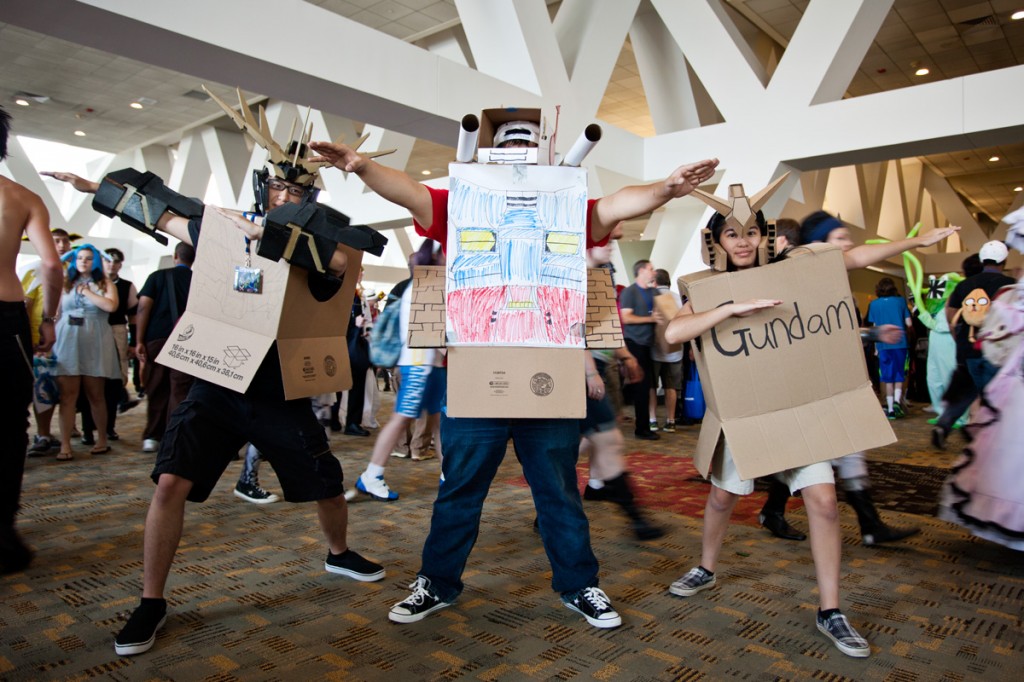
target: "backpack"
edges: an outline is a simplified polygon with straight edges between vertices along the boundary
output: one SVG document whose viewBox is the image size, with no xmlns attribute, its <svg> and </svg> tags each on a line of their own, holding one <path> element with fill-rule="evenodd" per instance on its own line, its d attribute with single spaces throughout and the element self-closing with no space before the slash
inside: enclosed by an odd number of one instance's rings
<svg viewBox="0 0 1024 682">
<path fill-rule="evenodd" d="M 370 338 L 370 361 L 375 367 L 390 368 L 397 366 L 403 347 L 400 316 L 401 308 L 401 298 L 396 298 L 389 296 L 387 304 L 378 317 L 371 331 Z"/>
</svg>

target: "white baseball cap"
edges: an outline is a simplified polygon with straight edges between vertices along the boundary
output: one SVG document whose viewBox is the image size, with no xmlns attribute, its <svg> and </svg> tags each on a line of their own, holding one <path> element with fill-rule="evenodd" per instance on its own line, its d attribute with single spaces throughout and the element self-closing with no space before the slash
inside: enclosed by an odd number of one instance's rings
<svg viewBox="0 0 1024 682">
<path fill-rule="evenodd" d="M 1008 250 L 1005 244 L 1000 241 L 991 241 L 984 244 L 979 251 L 979 257 L 982 262 L 991 261 L 997 263 L 1002 263 L 1008 258 Z"/>
</svg>

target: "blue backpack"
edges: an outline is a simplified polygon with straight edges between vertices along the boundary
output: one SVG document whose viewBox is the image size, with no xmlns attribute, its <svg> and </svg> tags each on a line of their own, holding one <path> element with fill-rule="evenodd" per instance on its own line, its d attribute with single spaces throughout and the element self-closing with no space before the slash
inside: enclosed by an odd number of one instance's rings
<svg viewBox="0 0 1024 682">
<path fill-rule="evenodd" d="M 382 368 L 392 368 L 397 365 L 403 348 L 400 317 L 401 305 L 401 299 L 389 296 L 386 306 L 379 316 L 371 331 L 370 338 L 370 360 L 373 365 Z"/>
</svg>

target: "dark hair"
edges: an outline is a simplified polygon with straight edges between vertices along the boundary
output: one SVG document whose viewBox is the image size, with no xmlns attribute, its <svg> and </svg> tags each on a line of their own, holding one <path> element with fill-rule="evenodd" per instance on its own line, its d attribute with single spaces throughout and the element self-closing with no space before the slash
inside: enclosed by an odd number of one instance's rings
<svg viewBox="0 0 1024 682">
<path fill-rule="evenodd" d="M 66 230 L 62 228 L 51 228 L 51 236 L 62 236 L 70 239 L 70 233 Z"/>
<path fill-rule="evenodd" d="M 817 211 L 804 218 L 801 224 L 799 242 L 801 244 L 808 244 L 818 242 L 825 242 L 832 231 L 843 226 L 842 222 L 838 219 L 825 211 Z"/>
<path fill-rule="evenodd" d="M 877 297 L 881 298 L 893 296 L 900 296 L 892 278 L 884 277 L 876 284 L 875 292 Z"/>
<path fill-rule="evenodd" d="M 105 249 L 105 252 L 112 257 L 115 262 L 123 262 L 125 258 L 124 253 L 119 249 L 115 247 Z"/>
<path fill-rule="evenodd" d="M 194 247 L 184 242 L 179 242 L 175 247 L 174 254 L 180 263 L 190 266 L 194 263 L 196 252 Z"/>
<path fill-rule="evenodd" d="M 724 215 L 715 212 L 709 220 L 707 227 L 711 231 L 715 242 L 720 243 L 721 235 L 725 228 L 726 224 L 726 219 Z M 757 211 L 755 215 L 756 223 L 763 236 L 767 231 L 767 222 L 762 211 Z"/>
<path fill-rule="evenodd" d="M 10 128 L 11 116 L 3 107 L 0 107 L 0 161 L 3 161 L 7 156 L 7 146 L 8 136 Z"/>
<path fill-rule="evenodd" d="M 642 259 L 635 262 L 633 266 L 633 274 L 634 280 L 638 275 L 639 271 L 644 268 L 648 264 L 650 264 L 650 260 Z"/>
<path fill-rule="evenodd" d="M 801 244 L 800 223 L 794 219 L 786 218 L 777 218 L 775 225 L 776 236 L 785 236 L 789 246 L 797 246 Z"/>
<path fill-rule="evenodd" d="M 657 286 L 671 287 L 671 281 L 670 276 L 667 270 L 663 269 L 655 269 L 655 281 Z"/>
<path fill-rule="evenodd" d="M 966 257 L 962 263 L 962 267 L 965 277 L 970 277 L 978 274 L 983 271 L 983 266 L 981 262 L 979 254 L 976 253 Z"/>
</svg>

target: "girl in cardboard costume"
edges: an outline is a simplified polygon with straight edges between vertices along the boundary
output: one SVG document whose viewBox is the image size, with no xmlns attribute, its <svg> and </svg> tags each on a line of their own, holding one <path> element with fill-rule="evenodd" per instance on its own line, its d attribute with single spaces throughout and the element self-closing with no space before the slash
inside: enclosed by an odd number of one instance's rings
<svg viewBox="0 0 1024 682">
<path fill-rule="evenodd" d="M 856 631 L 839 609 L 839 573 L 841 553 L 841 537 L 834 479 L 831 467 L 826 461 L 778 473 L 793 491 L 801 489 L 809 518 L 812 551 L 820 596 L 817 626 L 844 654 L 855 657 L 870 656 L 870 646 Z M 784 180 L 784 175 L 749 200 L 738 185 L 730 186 L 730 199 L 726 201 L 698 190 L 693 193 L 717 210 L 703 234 L 705 262 L 718 271 L 737 271 L 768 264 L 774 256 L 774 241 L 760 209 Z M 727 441 L 716 455 L 711 474 L 712 487 L 705 508 L 701 563 L 671 585 L 670 592 L 679 596 L 691 596 L 716 584 L 715 572 L 731 514 L 739 497 L 753 492 L 753 481 L 741 480 L 733 462 L 729 445 Z M 666 339 L 671 343 L 690 341 L 732 317 L 744 317 L 781 304 L 779 299 L 764 298 L 731 303 L 697 314 L 688 301 L 666 330 Z M 901 244 L 853 248 L 843 253 L 847 269 L 886 258 L 908 247 Z M 928 238 L 937 241 L 956 229 L 934 231 Z"/>
</svg>

